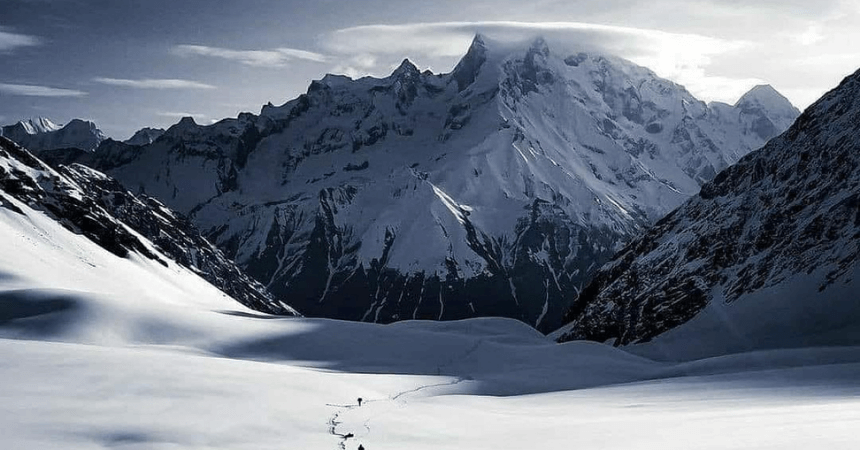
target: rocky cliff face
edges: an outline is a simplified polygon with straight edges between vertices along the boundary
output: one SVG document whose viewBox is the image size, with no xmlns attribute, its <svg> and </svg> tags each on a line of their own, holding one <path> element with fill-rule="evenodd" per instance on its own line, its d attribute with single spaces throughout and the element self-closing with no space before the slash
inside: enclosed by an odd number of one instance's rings
<svg viewBox="0 0 860 450">
<path fill-rule="evenodd" d="M 860 323 L 860 306 L 854 281 L 860 249 L 860 71 L 805 111 L 788 131 L 718 175 L 695 196 L 623 249 L 613 260 L 598 271 L 593 280 L 578 297 L 567 316 L 568 325 L 558 332 L 560 340 L 584 339 L 609 340 L 618 345 L 647 341 L 691 320 L 707 307 L 720 314 L 725 340 L 746 333 L 746 322 L 771 323 L 774 334 L 831 332 Z M 759 304 L 767 304 L 752 317 L 732 312 L 741 309 L 752 311 Z M 759 343 L 774 336 L 758 336 Z"/>
<path fill-rule="evenodd" d="M 152 198 L 132 195 L 116 181 L 94 170 L 81 165 L 63 166 L 53 170 L 26 150 L 9 140 L 0 137 L 0 200 L 0 207 L 16 209 L 11 202 L 2 200 L 7 195 L 48 214 L 69 230 L 85 236 L 106 250 L 120 257 L 126 257 L 132 252 L 165 265 L 177 264 L 191 270 L 238 301 L 258 311 L 278 314 L 297 315 L 292 308 L 273 299 L 263 286 L 248 277 L 216 248 L 203 238 L 189 221 Z"/>
<path fill-rule="evenodd" d="M 260 115 L 246 114 L 205 127 L 185 118 L 148 146 L 106 143 L 84 162 L 188 215 L 201 230 L 253 277 L 309 315 L 382 322 L 411 318 L 444 320 L 486 315 L 514 317 L 546 331 L 557 328 L 570 301 L 596 268 L 633 235 L 695 193 L 706 180 L 777 133 L 784 124 L 769 119 L 771 111 L 791 109 L 789 102 L 765 95 L 757 108 L 706 105 L 680 87 L 622 59 L 583 53 L 541 40 L 515 45 L 496 43 L 479 36 L 453 73 L 439 75 L 420 71 L 407 60 L 386 79 L 329 76 L 310 85 L 307 93 L 281 106 L 266 105 Z M 778 130 L 752 124 L 770 120 Z"/>
</svg>

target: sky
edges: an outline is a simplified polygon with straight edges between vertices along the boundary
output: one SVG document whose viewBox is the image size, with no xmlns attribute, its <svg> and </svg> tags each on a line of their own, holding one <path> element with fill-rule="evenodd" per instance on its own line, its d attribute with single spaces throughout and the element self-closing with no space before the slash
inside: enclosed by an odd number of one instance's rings
<svg viewBox="0 0 860 450">
<path fill-rule="evenodd" d="M 444 73 L 452 69 L 478 31 L 496 39 L 548 36 L 627 58 L 681 84 L 702 100 L 732 102 L 754 85 L 769 83 L 803 109 L 860 66 L 860 0 L 528 0 L 440 0 L 418 2 L 403 0 L 145 0 L 0 0 L 0 124 L 11 123 L 24 118 L 44 116 L 61 123 L 76 117 L 95 121 L 107 135 L 123 140 L 144 126 L 167 127 L 187 115 L 204 124 L 247 111 L 256 113 L 268 102 L 280 105 L 306 91 L 309 82 L 330 73 L 385 76 L 407 56 L 420 68 Z"/>
</svg>

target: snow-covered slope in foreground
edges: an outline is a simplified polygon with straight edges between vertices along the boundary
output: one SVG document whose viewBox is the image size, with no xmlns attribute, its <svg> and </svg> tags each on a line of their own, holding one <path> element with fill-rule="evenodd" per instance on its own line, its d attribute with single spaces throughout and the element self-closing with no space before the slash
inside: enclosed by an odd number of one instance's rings
<svg viewBox="0 0 860 450">
<path fill-rule="evenodd" d="M 15 363 L 0 365 L 0 399 L 0 447 L 12 449 L 254 449 L 355 450 L 360 444 L 369 450 L 435 449 L 504 450 L 573 448 L 598 449 L 825 449 L 854 450 L 860 442 L 855 430 L 860 418 L 860 364 L 850 363 L 663 379 L 624 385 L 522 396 L 504 397 L 468 395 L 472 382 L 460 378 L 327 372 L 281 364 L 259 363 L 145 348 L 109 348 L 71 344 L 0 340 L 0 358 Z M 358 396 L 365 398 L 364 406 L 355 407 Z"/>
<path fill-rule="evenodd" d="M 254 311 L 246 308 L 189 270 L 174 263 L 164 264 L 167 259 L 146 241 L 141 240 L 157 258 L 144 257 L 133 251 L 121 258 L 82 235 L 72 233 L 43 212 L 33 210 L 23 203 L 0 192 L 5 205 L 0 210 L 0 337 L 49 339 L 98 344 L 138 342 L 155 343 L 176 339 L 175 333 L 193 337 L 193 327 L 181 322 L 201 311 L 219 310 L 250 314 Z"/>
<path fill-rule="evenodd" d="M 860 418 L 860 348 L 825 348 L 759 352 L 677 364 L 657 363 L 593 341 L 555 344 L 521 322 L 507 319 L 476 319 L 452 322 L 404 322 L 382 325 L 320 319 L 280 318 L 252 313 L 184 269 L 170 269 L 143 257 L 118 258 L 38 212 L 25 216 L 0 207 L 0 361 L 0 448 L 19 449 L 340 449 L 464 449 L 585 448 L 690 449 L 765 448 L 857 448 L 856 424 Z"/>
</svg>

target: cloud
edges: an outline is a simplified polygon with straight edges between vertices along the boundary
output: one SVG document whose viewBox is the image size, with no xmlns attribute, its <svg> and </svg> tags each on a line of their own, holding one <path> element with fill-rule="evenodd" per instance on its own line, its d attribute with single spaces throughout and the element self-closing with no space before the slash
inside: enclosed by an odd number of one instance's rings
<svg viewBox="0 0 860 450">
<path fill-rule="evenodd" d="M 796 42 L 802 45 L 808 46 L 816 44 L 824 40 L 825 36 L 823 35 L 819 26 L 814 24 L 808 27 L 804 32 L 796 36 L 795 37 Z"/>
<path fill-rule="evenodd" d="M 215 86 L 199 82 L 179 79 L 140 79 L 136 80 L 128 79 L 122 79 L 102 77 L 97 77 L 92 80 L 98 83 L 114 86 L 125 87 L 139 89 L 215 89 Z"/>
<path fill-rule="evenodd" d="M 693 34 L 673 33 L 655 30 L 576 22 L 533 22 L 493 21 L 489 22 L 454 22 L 418 23 L 395 25 L 367 25 L 336 30 L 324 40 L 324 46 L 338 53 L 356 53 L 375 54 L 417 52 L 437 56 L 461 56 L 477 32 L 497 40 L 508 41 L 521 41 L 540 36 L 570 43 L 585 50 L 599 50 L 636 55 L 659 53 L 669 50 L 677 53 L 678 48 L 696 46 L 687 53 L 714 53 L 746 45 L 743 41 L 731 41 Z"/>
<path fill-rule="evenodd" d="M 0 28 L 0 52 L 6 52 L 14 50 L 21 47 L 34 46 L 39 45 L 41 42 L 39 38 L 32 36 L 13 33 L 9 31 L 5 31 L 1 26 Z"/>
<path fill-rule="evenodd" d="M 464 54 L 475 34 L 480 33 L 498 41 L 509 42 L 526 40 L 541 36 L 549 40 L 552 47 L 561 44 L 566 50 L 605 53 L 619 56 L 654 70 L 657 74 L 686 86 L 696 95 L 708 100 L 733 101 L 747 89 L 761 82 L 758 78 L 748 77 L 734 78 L 711 73 L 708 69 L 714 57 L 740 51 L 753 46 L 749 41 L 723 39 L 688 33 L 676 33 L 647 29 L 575 22 L 538 22 L 487 21 L 483 22 L 457 22 L 415 23 L 395 25 L 370 25 L 340 29 L 323 37 L 322 44 L 329 52 L 342 55 L 344 63 L 335 69 L 352 75 L 384 75 L 393 63 L 406 56 L 447 71 Z"/>
<path fill-rule="evenodd" d="M 10 95 L 40 97 L 82 97 L 88 94 L 84 91 L 33 85 L 14 84 L 0 83 L 0 92 Z"/>
<path fill-rule="evenodd" d="M 288 48 L 279 48 L 268 50 L 236 50 L 198 45 L 177 45 L 172 50 L 173 54 L 184 57 L 199 56 L 219 58 L 237 62 L 250 66 L 263 67 L 284 67 L 289 61 L 299 60 L 315 62 L 328 62 L 328 57 L 318 53 L 303 50 Z"/>
</svg>

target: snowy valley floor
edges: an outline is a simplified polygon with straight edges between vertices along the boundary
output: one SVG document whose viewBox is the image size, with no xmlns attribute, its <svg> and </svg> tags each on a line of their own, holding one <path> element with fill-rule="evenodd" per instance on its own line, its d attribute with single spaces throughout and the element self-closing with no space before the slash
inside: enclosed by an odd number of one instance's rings
<svg viewBox="0 0 860 450">
<path fill-rule="evenodd" d="M 119 259 L 34 211 L 25 216 L 0 210 L 0 449 L 356 449 L 360 443 L 366 449 L 728 449 L 856 449 L 860 444 L 860 347 L 824 347 L 788 350 L 768 350 L 683 362 L 658 362 L 601 344 L 580 342 L 557 345 L 524 324 L 507 319 L 480 319 L 446 323 L 408 322 L 385 326 L 317 319 L 273 318 L 246 310 L 186 270 L 134 257 Z"/>
<path fill-rule="evenodd" d="M 856 448 L 860 441 L 860 361 L 860 353 L 860 348 L 829 349 L 830 355 L 819 364 L 808 361 L 818 350 L 766 352 L 677 365 L 644 362 L 592 344 L 568 343 L 555 356 L 577 360 L 581 353 L 586 364 L 545 372 L 540 368 L 544 344 L 509 342 L 511 351 L 523 346 L 535 352 L 534 369 L 496 375 L 510 360 L 501 352 L 496 365 L 462 352 L 463 360 L 453 361 L 461 375 L 424 375 L 417 360 L 391 358 L 388 369 L 345 371 L 316 368 L 332 361 L 229 358 L 194 348 L 151 345 L 115 347 L 69 343 L 4 339 L 0 341 L 0 449 L 288 449 L 354 449 L 361 443 L 367 449 L 488 449 L 567 448 L 603 449 Z M 381 327 L 367 324 L 367 337 L 346 323 L 350 339 L 374 341 Z M 388 336 L 408 351 L 421 327 L 416 323 L 403 339 Z M 285 329 L 309 327 L 315 320 L 270 320 Z M 469 338 L 492 348 L 495 337 L 472 334 Z M 491 321 L 498 331 L 516 331 L 508 321 Z M 549 392 L 514 396 L 518 391 L 536 392 L 543 385 Z M 439 334 L 440 340 L 459 337 L 451 330 Z M 641 378 L 650 380 L 613 384 L 613 380 Z M 370 357 L 379 351 L 369 346 L 361 354 Z M 744 371 L 752 358 L 756 370 Z M 355 405 L 358 396 L 366 400 L 360 408 Z M 467 330 L 469 321 L 457 324 Z M 610 385 L 600 386 L 602 376 Z"/>
</svg>

